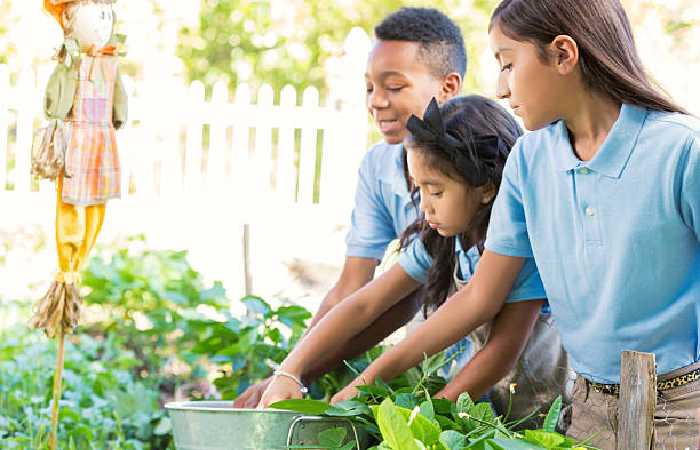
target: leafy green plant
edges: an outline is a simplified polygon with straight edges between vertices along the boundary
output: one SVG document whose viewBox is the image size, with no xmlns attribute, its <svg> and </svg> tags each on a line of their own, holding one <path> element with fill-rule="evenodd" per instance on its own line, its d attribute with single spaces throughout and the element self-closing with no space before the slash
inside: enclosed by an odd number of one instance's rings
<svg viewBox="0 0 700 450">
<path fill-rule="evenodd" d="M 61 402 L 59 436 L 63 449 L 90 449 L 163 450 L 171 447 L 171 422 L 158 403 L 159 391 L 134 376 L 133 368 L 141 364 L 134 353 L 120 348 L 114 338 L 97 338 L 84 335 L 71 337 L 67 343 L 64 378 L 64 390 Z M 0 439 L 3 449 L 47 449 L 53 367 L 55 362 L 55 348 L 47 352 L 47 342 L 43 336 L 29 333 L 23 328 L 6 331 L 0 335 Z"/>
<path fill-rule="evenodd" d="M 144 248 L 143 237 L 137 236 L 129 239 L 125 246 L 117 249 L 101 248 L 91 260 L 83 276 L 83 285 L 87 292 L 85 302 L 91 309 L 84 321 L 85 325 L 80 331 L 96 336 L 111 336 L 120 345 L 134 352 L 140 363 L 135 369 L 144 376 L 161 376 L 166 366 L 180 360 L 193 369 L 185 376 L 195 379 L 206 375 L 206 367 L 201 364 L 201 355 L 190 352 L 199 341 L 200 336 L 191 329 L 190 324 L 204 319 L 200 308 L 206 308 L 214 315 L 228 310 L 228 301 L 221 283 L 206 287 L 199 273 L 193 269 L 187 260 L 187 253 L 183 251 L 151 250 Z"/>
<path fill-rule="evenodd" d="M 276 403 L 271 407 L 293 410 L 308 414 L 347 417 L 365 434 L 371 437 L 374 446 L 369 450 L 511 450 L 552 450 L 575 449 L 582 450 L 591 448 L 555 432 L 555 427 L 562 408 L 561 397 L 553 403 L 545 419 L 543 429 L 535 430 L 514 431 L 513 427 L 518 423 L 505 423 L 493 411 L 488 402 L 474 403 L 465 392 L 454 402 L 444 399 L 431 398 L 445 383 L 435 373 L 445 360 L 440 354 L 426 359 L 421 366 L 388 383 L 378 379 L 372 385 L 358 386 L 358 398 L 333 405 L 317 400 L 288 400 Z"/>
<path fill-rule="evenodd" d="M 222 313 L 222 321 L 200 320 L 188 321 L 188 333 L 197 337 L 198 342 L 192 349 L 193 354 L 206 355 L 210 361 L 225 365 L 220 369 L 221 375 L 215 381 L 216 388 L 224 399 L 233 399 L 251 384 L 267 377 L 270 373 L 271 363 L 279 363 L 283 360 L 304 331 L 306 320 L 312 315 L 301 306 L 281 306 L 276 309 L 260 297 L 248 296 L 241 300 L 246 308 L 247 314 L 242 318 L 233 317 L 229 312 Z"/>
</svg>

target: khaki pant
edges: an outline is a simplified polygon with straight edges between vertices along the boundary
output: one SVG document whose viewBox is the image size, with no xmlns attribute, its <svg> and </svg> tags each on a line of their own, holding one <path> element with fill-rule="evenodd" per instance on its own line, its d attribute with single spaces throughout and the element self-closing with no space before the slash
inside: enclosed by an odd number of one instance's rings
<svg viewBox="0 0 700 450">
<path fill-rule="evenodd" d="M 659 393 L 654 418 L 654 450 L 681 450 L 698 448 L 698 425 L 695 418 L 695 412 L 700 406 L 700 380 Z M 573 393 L 573 413 L 572 422 L 567 434 L 574 439 L 588 443 L 603 450 L 615 450 L 617 446 L 618 420 L 618 397 L 614 395 L 594 392 L 587 380 L 579 376 L 576 380 Z M 660 380 L 667 379 L 686 373 L 700 366 L 700 362 L 659 377 Z"/>
</svg>

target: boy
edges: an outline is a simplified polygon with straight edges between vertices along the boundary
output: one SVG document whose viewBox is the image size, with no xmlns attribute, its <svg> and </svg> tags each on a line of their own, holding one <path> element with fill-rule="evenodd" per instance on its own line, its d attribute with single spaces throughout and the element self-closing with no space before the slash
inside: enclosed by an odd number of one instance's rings
<svg viewBox="0 0 700 450">
<path fill-rule="evenodd" d="M 386 17 L 375 29 L 376 42 L 369 56 L 366 74 L 368 108 L 385 141 L 370 148 L 361 165 L 350 231 L 346 239 L 347 247 L 346 259 L 339 279 L 324 299 L 310 326 L 314 326 L 333 307 L 372 280 L 377 266 L 391 241 L 397 238 L 405 228 L 416 220 L 418 213 L 412 202 L 402 141 L 407 133 L 406 122 L 412 114 L 421 116 L 433 96 L 442 103 L 459 94 L 468 61 L 460 28 L 440 11 L 427 8 L 403 8 Z M 333 355 L 320 355 L 315 368 L 303 376 L 307 380 L 311 380 L 331 369 L 343 360 L 361 353 L 376 344 L 398 327 L 408 322 L 419 308 L 420 302 L 410 295 L 378 319 L 368 328 L 351 340 L 352 347 L 340 348 Z M 248 388 L 234 403 L 235 407 L 256 407 L 269 379 Z"/>
</svg>

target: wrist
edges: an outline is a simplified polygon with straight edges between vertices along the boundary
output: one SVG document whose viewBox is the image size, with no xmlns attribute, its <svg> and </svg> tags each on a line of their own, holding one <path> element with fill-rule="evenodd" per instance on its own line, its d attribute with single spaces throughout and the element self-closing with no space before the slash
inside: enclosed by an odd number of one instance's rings
<svg viewBox="0 0 700 450">
<path fill-rule="evenodd" d="M 274 379 L 286 379 L 287 381 L 297 385 L 301 394 L 307 394 L 309 391 L 308 387 L 304 384 L 300 378 L 294 374 L 285 371 L 281 369 L 276 369 L 273 373 Z"/>
</svg>

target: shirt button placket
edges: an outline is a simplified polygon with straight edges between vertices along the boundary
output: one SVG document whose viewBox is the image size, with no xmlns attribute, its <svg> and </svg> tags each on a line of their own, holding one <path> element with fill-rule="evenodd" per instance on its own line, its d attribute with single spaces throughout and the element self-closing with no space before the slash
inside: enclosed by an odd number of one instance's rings
<svg viewBox="0 0 700 450">
<path fill-rule="evenodd" d="M 575 169 L 575 175 L 577 179 L 577 185 L 579 189 L 584 216 L 583 228 L 584 232 L 585 242 L 590 243 L 594 242 L 599 243 L 600 241 L 598 217 L 598 210 L 595 205 L 596 200 L 595 195 L 595 178 L 590 169 L 584 166 L 580 166 Z"/>
</svg>

